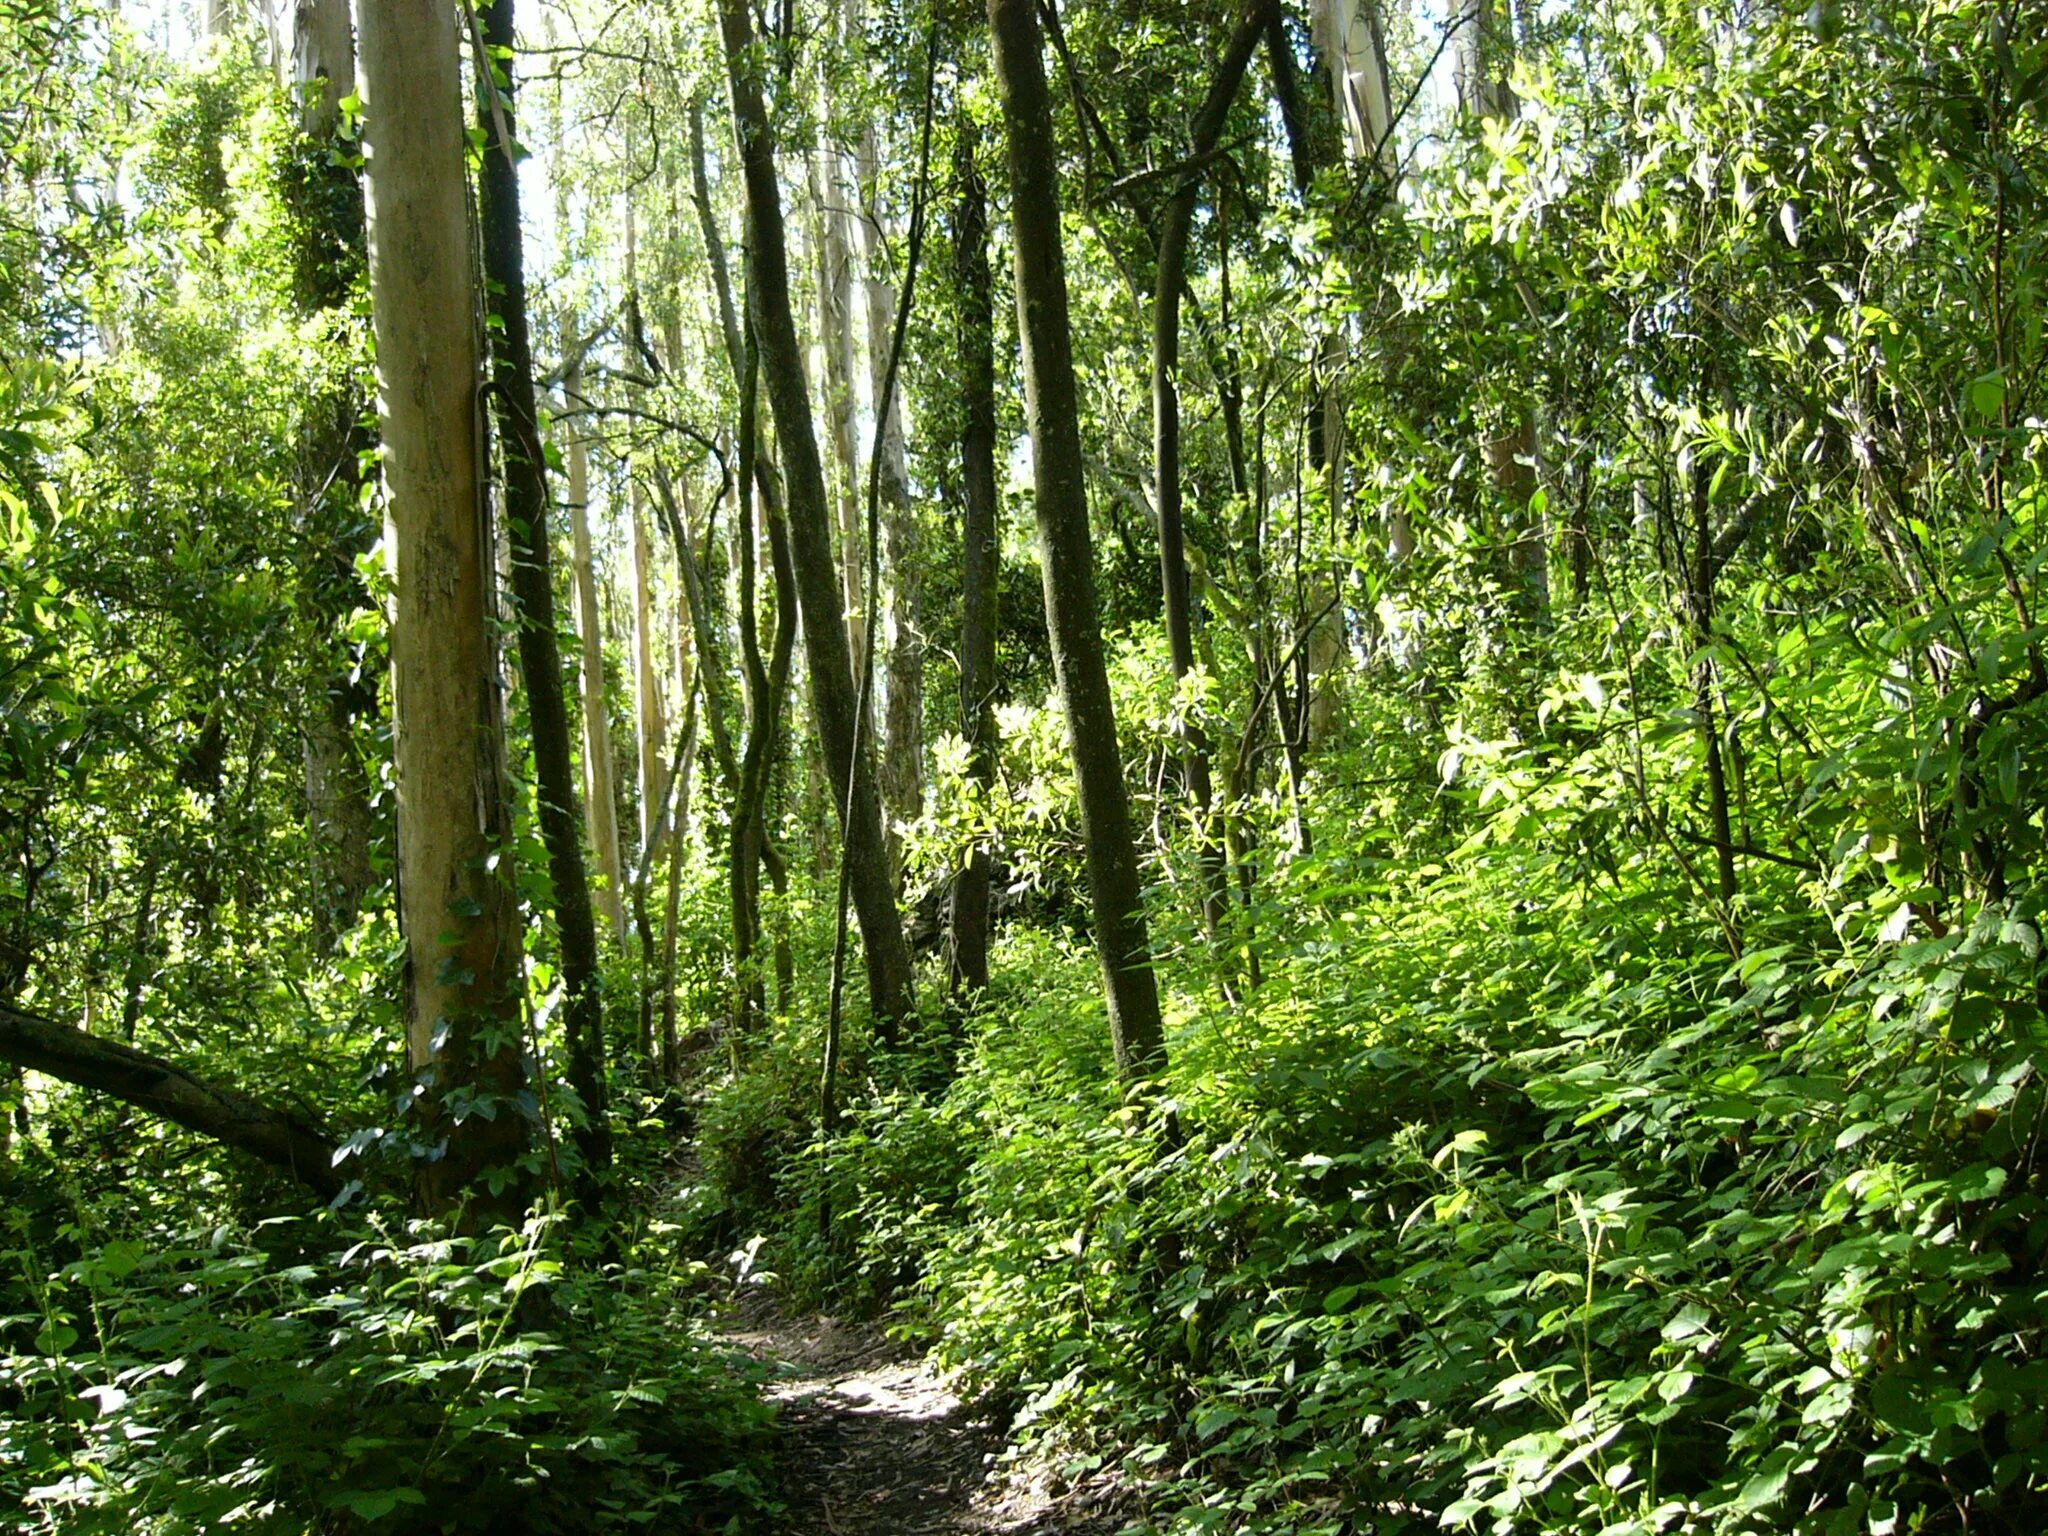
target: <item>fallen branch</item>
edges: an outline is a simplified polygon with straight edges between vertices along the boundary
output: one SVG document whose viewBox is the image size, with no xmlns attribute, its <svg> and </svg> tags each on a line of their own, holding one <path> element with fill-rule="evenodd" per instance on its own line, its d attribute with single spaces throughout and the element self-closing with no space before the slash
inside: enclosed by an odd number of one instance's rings
<svg viewBox="0 0 2048 1536">
<path fill-rule="evenodd" d="M 269 1106 L 233 1088 L 206 1081 L 174 1063 L 55 1021 L 0 1003 L 0 1060 L 82 1087 L 106 1093 L 147 1112 L 246 1153 L 294 1177 L 324 1197 L 337 1196 L 345 1182 L 335 1166 L 335 1146 L 327 1136 L 298 1115 Z"/>
</svg>

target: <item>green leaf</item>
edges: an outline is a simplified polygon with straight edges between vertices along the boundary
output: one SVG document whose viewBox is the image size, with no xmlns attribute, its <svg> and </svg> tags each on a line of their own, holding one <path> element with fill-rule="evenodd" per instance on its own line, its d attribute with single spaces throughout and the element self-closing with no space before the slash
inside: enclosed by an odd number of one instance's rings
<svg viewBox="0 0 2048 1536">
<path fill-rule="evenodd" d="M 1737 1498 L 1737 1504 L 1744 1512 L 1753 1513 L 1776 1503 L 1784 1496 L 1789 1480 L 1791 1466 L 1799 1453 L 1796 1447 L 1786 1446 L 1773 1451 L 1760 1470 L 1745 1483 Z"/>
<path fill-rule="evenodd" d="M 1902 1371 L 1892 1371 L 1878 1377 L 1870 1390 L 1871 1413 L 1884 1425 L 1907 1435 L 1923 1436 L 1933 1432 L 1934 1422 L 1925 1399 L 1925 1383 Z"/>
<path fill-rule="evenodd" d="M 384 1490 L 342 1490 L 329 1494 L 328 1501 L 331 1506 L 345 1508 L 365 1520 L 377 1520 L 389 1514 L 400 1505 L 423 1505 L 426 1501 L 423 1493 L 413 1488 L 396 1488 Z"/>
<path fill-rule="evenodd" d="M 1955 1175 L 1948 1182 L 1948 1195 L 1956 1201 L 1978 1201 L 1996 1197 L 2004 1189 L 2007 1179 L 2006 1169 L 1980 1163 Z"/>
<path fill-rule="evenodd" d="M 1975 414 L 1987 418 L 1998 416 L 2005 400 L 2006 386 L 2002 375 L 1994 372 L 1982 376 L 1972 381 L 1968 388 L 1968 399 L 1970 407 Z"/>
</svg>

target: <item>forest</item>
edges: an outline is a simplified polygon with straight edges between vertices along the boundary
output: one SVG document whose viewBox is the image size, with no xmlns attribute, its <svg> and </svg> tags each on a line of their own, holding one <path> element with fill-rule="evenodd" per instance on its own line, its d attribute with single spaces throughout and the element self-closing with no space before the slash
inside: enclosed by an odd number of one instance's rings
<svg viewBox="0 0 2048 1536">
<path fill-rule="evenodd" d="M 0 0 L 0 1531 L 1120 1536 L 2035 1535 L 2048 1529 L 2048 618 L 2048 13 L 2020 0 L 640 0 Z"/>
</svg>

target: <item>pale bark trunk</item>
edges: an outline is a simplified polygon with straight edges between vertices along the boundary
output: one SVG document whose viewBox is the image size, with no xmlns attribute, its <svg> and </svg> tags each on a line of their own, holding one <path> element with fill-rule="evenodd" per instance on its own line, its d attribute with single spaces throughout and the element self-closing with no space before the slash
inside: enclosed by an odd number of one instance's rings
<svg viewBox="0 0 2048 1536">
<path fill-rule="evenodd" d="M 632 485 L 629 500 L 631 569 L 634 611 L 634 644 L 638 731 L 640 863 L 649 863 L 655 852 L 653 837 L 664 795 L 666 724 L 660 692 L 659 659 L 663 649 L 655 639 L 652 597 L 652 551 L 646 528 L 643 493 L 636 478 Z"/>
<path fill-rule="evenodd" d="M 848 226 L 847 197 L 835 150 L 820 147 L 809 159 L 814 217 L 825 405 L 833 449 L 835 498 L 846 628 L 856 677 L 864 664 L 867 638 L 858 441 L 858 411 L 853 304 L 853 249 Z"/>
<path fill-rule="evenodd" d="M 623 946 L 628 938 L 623 898 L 624 876 L 620 847 L 611 738 L 603 664 L 603 632 L 596 585 L 588 508 L 588 443 L 579 426 L 570 433 L 567 446 L 574 582 L 577 598 L 583 726 L 583 760 L 586 821 L 603 880 L 597 896 L 616 943 Z M 572 370 L 564 383 L 564 396 L 573 408 L 582 406 L 580 370 Z"/>
<path fill-rule="evenodd" d="M 466 126 L 462 113 L 454 10 L 393 0 L 362 0 L 360 37 L 370 156 L 370 268 L 396 609 L 391 639 L 399 826 L 400 918 L 406 941 L 408 1060 L 419 1084 L 413 1133 L 429 1154 L 418 1166 L 419 1199 L 433 1213 L 471 1201 L 475 1212 L 510 1216 L 520 1208 L 524 1178 L 515 1170 L 530 1140 L 523 1093 L 521 934 L 515 894 L 504 861 L 511 843 L 500 706 L 490 633 L 491 581 L 479 447 L 478 359 L 465 176 Z"/>
<path fill-rule="evenodd" d="M 1512 117 L 1517 105 L 1507 82 L 1513 47 L 1508 21 L 1499 0 L 1459 0 L 1454 56 L 1454 87 L 1462 112 L 1475 117 Z"/>
<path fill-rule="evenodd" d="M 1347 153 L 1354 160 L 1378 159 L 1385 170 L 1393 170 L 1392 106 L 1383 35 L 1375 0 L 1316 0 L 1312 8 L 1316 41 L 1327 60 L 1344 130 Z"/>
<path fill-rule="evenodd" d="M 879 184 L 880 174 L 876 134 L 871 122 L 865 129 L 857 157 L 862 209 L 859 221 L 871 401 L 880 402 L 888 394 L 888 406 L 877 425 L 876 450 L 884 558 L 887 574 L 885 701 L 881 777 L 891 869 L 901 876 L 900 823 L 915 822 L 922 813 L 924 680 L 918 521 L 908 476 L 902 408 L 903 388 L 886 389 L 898 304 L 897 289 L 887 269 Z"/>
<path fill-rule="evenodd" d="M 1112 1043 L 1120 1076 L 1128 1087 L 1157 1076 L 1166 1060 L 1161 1013 L 1101 635 L 1073 362 L 1054 138 L 1033 0 L 987 0 L 1008 141 L 1016 284 L 1049 635 L 1075 762 L 1092 895 L 1095 942 L 1104 977 Z"/>
<path fill-rule="evenodd" d="M 334 135 L 340 121 L 340 103 L 355 90 L 355 59 L 349 0 L 296 0 L 294 11 L 293 50 L 293 83 L 301 94 L 300 131 L 311 140 L 323 144 Z"/>
</svg>

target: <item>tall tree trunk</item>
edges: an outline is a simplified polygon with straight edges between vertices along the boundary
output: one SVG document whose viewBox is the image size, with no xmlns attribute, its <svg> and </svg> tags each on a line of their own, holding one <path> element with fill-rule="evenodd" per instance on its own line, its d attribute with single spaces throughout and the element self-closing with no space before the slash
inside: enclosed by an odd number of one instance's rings
<svg viewBox="0 0 2048 1536">
<path fill-rule="evenodd" d="M 863 666 L 868 641 L 860 514 L 859 401 L 856 384 L 853 297 L 853 250 L 847 194 L 836 149 L 821 144 L 809 158 L 814 219 L 826 418 L 830 424 L 845 621 L 856 675 Z"/>
<path fill-rule="evenodd" d="M 739 561 L 738 613 L 746 710 L 745 740 L 730 821 L 729 846 L 736 985 L 734 1028 L 742 1035 L 764 1014 L 762 990 L 754 980 L 755 953 L 761 933 L 759 875 L 764 866 L 779 896 L 786 892 L 787 868 L 767 833 L 767 803 L 786 704 L 797 623 L 795 587 L 779 481 L 759 415 L 759 352 L 752 294 L 747 297 L 747 322 L 743 333 L 706 172 L 701 102 L 692 101 L 690 117 L 693 193 L 713 284 L 725 353 L 739 402 L 736 556 Z M 757 505 L 775 578 L 777 621 L 769 659 L 764 662 L 759 642 L 758 549 L 754 518 Z M 787 1007 L 793 984 L 793 956 L 785 930 L 775 940 L 779 1005 Z"/>
<path fill-rule="evenodd" d="M 515 1172 L 529 1144 L 529 1121 L 518 1104 L 523 1090 L 521 935 L 514 889 L 499 863 L 510 851 L 510 818 L 489 612 L 492 582 L 480 454 L 479 375 L 455 11 L 396 0 L 362 0 L 359 35 L 370 154 L 370 270 L 396 602 L 391 640 L 399 823 L 400 913 L 407 951 L 408 1057 L 422 1091 L 415 1100 L 416 1141 L 441 1155 L 423 1158 L 416 1177 L 423 1207 L 441 1213 L 468 1201 L 473 1215 L 513 1217 L 522 1206 L 525 1180 Z"/>
<path fill-rule="evenodd" d="M 962 734 L 969 747 L 972 773 L 985 790 L 994 790 L 999 742 L 993 706 L 998 587 L 999 538 L 992 296 L 985 187 L 976 158 L 978 131 L 970 114 L 962 110 L 956 120 L 956 173 L 958 200 L 954 231 L 955 289 L 960 307 L 963 515 L 962 615 L 959 660 Z M 979 841 L 953 884 L 950 932 L 950 969 L 954 985 L 973 993 L 987 986 L 992 853 Z"/>
<path fill-rule="evenodd" d="M 664 798 L 666 724 L 660 692 L 659 658 L 663 649 L 653 636 L 652 557 L 644 513 L 644 492 L 637 477 L 631 481 L 629 501 L 631 574 L 633 603 L 639 781 L 639 860 L 644 864 L 654 856 L 653 833 Z"/>
<path fill-rule="evenodd" d="M 572 569 L 576 593 L 583 720 L 583 754 L 586 821 L 603 883 L 597 896 L 617 944 L 625 945 L 624 870 L 620 847 L 612 748 L 603 660 L 603 631 L 597 591 L 590 530 L 587 439 L 579 424 L 568 438 L 569 507 L 572 526 Z M 571 369 L 564 382 L 564 397 L 573 409 L 583 407 L 581 368 Z M 574 340 L 565 340 L 565 347 L 573 353 Z"/>
<path fill-rule="evenodd" d="M 714 286 L 720 329 L 728 362 L 737 380 L 745 344 L 733 295 L 724 239 L 711 199 L 703 127 L 703 106 L 701 98 L 692 98 L 689 109 L 689 129 L 692 160 L 692 194 Z"/>
<path fill-rule="evenodd" d="M 679 1081 L 679 1050 L 676 985 L 682 875 L 690 834 L 691 803 L 698 732 L 700 691 L 693 676 L 686 684 L 683 692 L 684 722 L 675 768 L 673 827 L 668 842 L 667 896 L 664 917 L 662 953 L 656 983 L 660 998 L 660 1074 L 663 1082 L 672 1083 Z"/>
<path fill-rule="evenodd" d="M 1516 104 L 1507 82 L 1513 51 L 1512 34 L 1500 0 L 1458 0 L 1454 54 L 1454 89 L 1461 111 L 1472 117 L 1506 117 L 1514 114 Z"/>
<path fill-rule="evenodd" d="M 354 559 L 371 546 L 374 529 L 361 513 L 359 455 L 367 444 L 360 426 L 362 402 L 355 387 L 342 386 L 314 397 L 302 427 L 296 475 L 301 524 L 306 540 L 306 608 L 317 626 L 319 698 L 309 702 L 302 741 L 308 815 L 313 835 L 317 934 L 323 948 L 352 923 L 374 880 L 370 849 L 375 823 L 368 776 L 355 743 L 355 723 L 375 702 L 374 691 L 354 675 L 353 659 L 335 632 L 341 619 L 363 599 Z M 288 190 L 299 216 L 293 221 L 293 287 L 297 312 L 308 317 L 345 305 L 362 269 L 362 188 L 355 170 L 333 150 L 342 101 L 355 90 L 354 48 L 347 0 L 298 0 L 294 15 L 293 83 L 300 96 L 299 137 L 294 147 Z"/>
<path fill-rule="evenodd" d="M 1327 60 L 1343 126 L 1347 153 L 1352 160 L 1377 159 L 1385 171 L 1393 171 L 1392 104 L 1384 40 L 1377 0 L 1315 0 L 1312 8 L 1316 40 Z"/>
<path fill-rule="evenodd" d="M 737 1027 L 744 1032 L 765 1012 L 754 960 L 760 934 L 758 874 L 765 861 L 779 895 L 785 891 L 786 875 L 766 833 L 766 808 L 792 661 L 796 631 L 795 586 L 787 533 L 769 497 L 761 497 L 761 511 L 768 524 L 769 550 L 779 596 L 776 625 L 768 661 L 763 661 L 759 645 L 757 584 L 750 497 L 742 490 L 740 539 L 740 612 L 744 673 L 747 680 L 748 725 L 731 827 L 731 868 L 733 881 L 736 973 L 739 979 Z M 740 483 L 748 484 L 759 450 L 757 351 L 750 343 L 740 364 Z M 779 997 L 787 1001 L 791 958 L 786 937 L 777 946 Z"/>
<path fill-rule="evenodd" d="M 1110 1029 L 1118 1070 L 1127 1086 L 1155 1076 L 1165 1065 L 1165 1042 L 1112 702 L 1101 640 L 1062 246 L 1056 150 L 1033 0 L 988 0 L 996 70 L 1007 129 L 1016 285 L 1049 636 L 1074 758 L 1092 895 L 1095 941 L 1105 980 Z"/>
<path fill-rule="evenodd" d="M 579 832 L 580 810 L 556 619 L 546 463 L 540 436 L 525 291 L 515 140 L 513 58 L 516 34 L 512 0 L 493 0 L 482 12 L 477 84 L 479 123 L 487 146 L 482 161 L 480 216 L 485 276 L 498 324 L 489 328 L 504 477 L 504 510 L 519 653 L 533 739 L 537 816 L 552 883 L 564 990 L 563 1016 L 570 1080 L 584 1108 L 576 1139 L 589 1177 L 604 1171 L 611 1159 L 603 1026 L 603 1004 L 592 903 Z"/>
<path fill-rule="evenodd" d="M 829 506 L 812 426 L 802 353 L 791 307 L 786 245 L 772 134 L 758 80 L 751 19 L 746 0 L 720 0 L 720 15 L 747 194 L 753 276 L 762 369 L 787 475 L 788 528 L 810 669 L 812 703 L 841 828 L 850 891 L 861 928 L 871 1002 L 886 1039 L 912 1009 L 912 970 L 886 858 L 870 745 L 860 728 L 858 699 L 842 613 L 839 572 L 832 553 Z"/>
<path fill-rule="evenodd" d="M 1185 679 L 1195 665 L 1192 606 L 1184 536 L 1179 395 L 1180 311 L 1189 237 L 1199 192 L 1199 180 L 1191 173 L 1183 176 L 1164 207 L 1157 247 L 1152 348 L 1152 394 L 1154 413 L 1154 472 L 1164 619 L 1175 680 Z M 1225 901 L 1223 857 L 1213 826 L 1213 792 L 1209 745 L 1204 729 L 1192 722 L 1182 725 L 1183 768 L 1197 828 L 1197 848 L 1202 867 L 1202 910 L 1212 940 L 1216 939 Z M 1251 0 L 1231 39 L 1193 126 L 1188 157 L 1198 160 L 1214 150 L 1250 59 L 1265 35 L 1273 0 Z"/>
<path fill-rule="evenodd" d="M 900 823 L 915 822 L 922 813 L 923 791 L 924 656 L 921 629 L 920 536 L 907 468 L 901 389 L 886 387 L 899 296 L 888 268 L 883 228 L 877 136 L 872 121 L 866 123 L 856 159 L 862 206 L 859 227 L 871 400 L 880 403 L 887 394 L 887 408 L 876 425 L 875 456 L 887 581 L 885 699 L 881 772 L 886 834 L 892 870 L 901 876 Z"/>
</svg>

